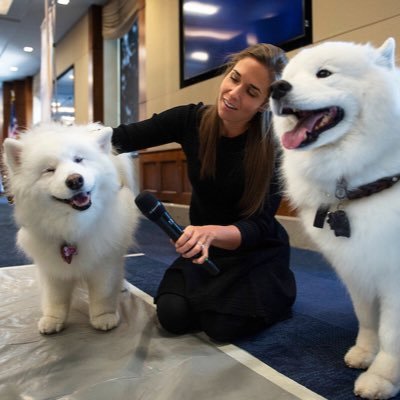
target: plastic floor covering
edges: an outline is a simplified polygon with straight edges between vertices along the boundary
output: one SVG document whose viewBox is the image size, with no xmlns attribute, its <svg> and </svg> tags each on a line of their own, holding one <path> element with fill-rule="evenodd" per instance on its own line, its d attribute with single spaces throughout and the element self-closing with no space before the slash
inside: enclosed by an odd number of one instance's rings
<svg viewBox="0 0 400 400">
<path fill-rule="evenodd" d="M 158 326 L 151 297 L 127 282 L 121 296 L 120 306 L 121 322 L 117 328 L 108 332 L 99 332 L 92 328 L 88 320 L 87 292 L 83 289 L 76 290 L 66 329 L 57 334 L 45 336 L 38 333 L 37 322 L 40 316 L 39 291 L 35 278 L 36 266 L 21 266 L 0 268 L 0 400 L 51 400 L 109 400 L 148 400 L 242 400 L 246 399 L 259 400 L 321 399 L 323 398 L 277 372 L 246 352 L 232 345 L 220 345 L 210 342 L 203 334 L 186 335 L 178 337 L 170 336 Z"/>
</svg>

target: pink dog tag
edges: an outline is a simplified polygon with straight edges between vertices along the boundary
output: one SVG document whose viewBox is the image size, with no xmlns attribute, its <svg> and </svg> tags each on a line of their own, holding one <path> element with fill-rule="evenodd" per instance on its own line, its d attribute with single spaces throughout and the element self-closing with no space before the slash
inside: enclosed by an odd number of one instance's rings
<svg viewBox="0 0 400 400">
<path fill-rule="evenodd" d="M 61 255 L 61 256 L 66 263 L 70 264 L 72 261 L 72 256 L 78 254 L 77 248 L 74 246 L 63 244 L 60 249 Z"/>
</svg>

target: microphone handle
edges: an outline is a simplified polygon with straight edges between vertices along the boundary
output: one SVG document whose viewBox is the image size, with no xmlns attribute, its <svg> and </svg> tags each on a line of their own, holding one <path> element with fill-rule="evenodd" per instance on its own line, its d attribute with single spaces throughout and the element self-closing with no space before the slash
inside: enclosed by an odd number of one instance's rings
<svg viewBox="0 0 400 400">
<path fill-rule="evenodd" d="M 175 241 L 180 237 L 183 232 L 180 226 L 176 224 L 176 223 L 166 211 L 163 216 L 157 221 L 152 222 L 156 222 L 159 227 L 174 241 Z M 208 271 L 211 275 L 215 276 L 219 274 L 220 272 L 219 268 L 209 259 L 207 258 L 201 266 Z"/>
<path fill-rule="evenodd" d="M 202 265 L 211 275 L 215 276 L 219 274 L 220 273 L 220 269 L 209 259 L 207 258 Z"/>
<path fill-rule="evenodd" d="M 174 241 L 175 241 L 182 235 L 183 231 L 181 227 L 177 224 L 167 212 L 166 212 L 156 221 L 156 220 L 152 221 L 154 222 Z"/>
</svg>

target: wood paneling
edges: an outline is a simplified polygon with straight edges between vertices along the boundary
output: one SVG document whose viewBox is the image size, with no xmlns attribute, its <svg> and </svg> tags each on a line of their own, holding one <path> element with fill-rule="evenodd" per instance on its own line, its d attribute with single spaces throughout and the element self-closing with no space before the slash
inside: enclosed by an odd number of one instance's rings
<svg viewBox="0 0 400 400">
<path fill-rule="evenodd" d="M 279 208 L 277 212 L 277 215 L 284 216 L 293 216 L 293 217 L 297 216 L 297 215 L 296 211 L 292 209 L 288 200 L 284 197 L 283 197 Z"/>
<path fill-rule="evenodd" d="M 141 190 L 146 190 L 152 192 L 160 201 L 181 204 L 189 204 L 191 195 L 191 186 L 187 176 L 186 165 L 186 160 L 183 151 L 179 149 L 156 151 L 147 151 L 139 153 L 140 175 L 140 180 Z"/>
<path fill-rule="evenodd" d="M 30 128 L 32 124 L 33 97 L 32 92 L 33 82 L 32 77 L 28 77 L 23 80 L 8 81 L 3 83 L 3 125 L 2 140 L 7 137 L 10 120 L 11 104 L 11 91 L 14 91 L 15 97 L 16 115 L 18 128 L 23 129 Z"/>
</svg>

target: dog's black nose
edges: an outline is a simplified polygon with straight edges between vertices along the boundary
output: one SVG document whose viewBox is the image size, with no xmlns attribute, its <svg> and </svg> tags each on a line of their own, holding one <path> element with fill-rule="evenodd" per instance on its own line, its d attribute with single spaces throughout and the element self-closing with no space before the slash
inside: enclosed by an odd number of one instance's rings
<svg viewBox="0 0 400 400">
<path fill-rule="evenodd" d="M 65 182 L 67 187 L 73 190 L 76 190 L 81 189 L 84 183 L 84 178 L 79 174 L 72 174 L 68 176 Z"/>
<path fill-rule="evenodd" d="M 284 80 L 279 80 L 274 82 L 271 86 L 271 97 L 276 100 L 279 100 L 285 96 L 292 88 L 292 86 L 288 81 Z"/>
</svg>

